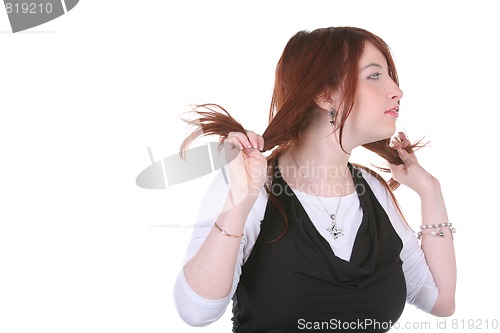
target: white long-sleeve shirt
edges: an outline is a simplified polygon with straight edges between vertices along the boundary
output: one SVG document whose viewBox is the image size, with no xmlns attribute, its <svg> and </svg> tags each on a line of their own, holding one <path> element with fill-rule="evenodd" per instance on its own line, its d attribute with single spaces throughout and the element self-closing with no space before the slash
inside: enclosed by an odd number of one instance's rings
<svg viewBox="0 0 500 333">
<path fill-rule="evenodd" d="M 207 299 L 195 293 L 187 283 L 183 270 L 179 272 L 174 289 L 174 298 L 177 309 L 182 319 L 187 323 L 193 326 L 205 326 L 219 319 L 224 313 L 236 290 L 242 270 L 241 266 L 245 263 L 249 256 L 255 243 L 260 230 L 260 222 L 263 218 L 269 195 L 262 189 L 247 218 L 237 258 L 232 286 L 230 294 L 223 299 L 217 300 Z M 403 242 L 403 248 L 400 255 L 402 260 L 407 289 L 407 302 L 416 306 L 426 312 L 430 312 L 436 302 L 438 291 L 417 238 L 401 216 L 387 189 L 372 175 L 361 169 L 362 174 L 380 203 L 385 210 L 395 230 Z M 339 257 L 345 260 L 349 260 L 357 231 L 362 221 L 362 210 L 356 192 L 343 196 L 339 205 L 340 197 L 320 197 L 321 204 L 317 197 L 294 189 L 295 194 L 318 231 L 330 244 L 334 253 Z M 228 192 L 228 186 L 225 182 L 221 172 L 215 178 L 203 200 L 184 263 L 188 262 L 199 250 L 221 211 Z M 331 213 L 337 209 L 339 204 L 337 215 L 337 227 L 343 230 L 344 235 L 335 240 L 326 229 L 331 226 L 331 220 L 325 211 L 326 207 Z"/>
</svg>

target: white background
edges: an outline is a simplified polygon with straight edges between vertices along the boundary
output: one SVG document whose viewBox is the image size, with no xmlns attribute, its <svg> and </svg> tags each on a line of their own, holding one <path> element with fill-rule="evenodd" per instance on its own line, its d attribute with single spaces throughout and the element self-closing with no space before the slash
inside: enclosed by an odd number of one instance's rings
<svg viewBox="0 0 500 333">
<path fill-rule="evenodd" d="M 426 315 L 408 306 L 399 322 L 418 326 L 428 321 L 435 332 L 438 319 L 451 333 L 454 318 L 461 328 L 470 319 L 483 328 L 500 318 L 497 311 L 498 285 L 494 269 L 498 261 L 498 167 L 493 160 L 498 150 L 496 143 L 500 70 L 496 33 L 500 27 L 493 1 L 349 1 L 254 1 L 241 4 L 215 1 L 81 1 L 71 12 L 51 22 L 22 33 L 12 34 L 5 11 L 0 12 L 0 332 L 230 332 L 230 308 L 220 321 L 202 330 L 189 327 L 178 318 L 171 294 L 192 230 L 189 226 L 210 176 L 164 190 L 144 190 L 135 185 L 135 176 L 150 164 L 147 147 L 151 147 L 156 160 L 176 153 L 186 131 L 178 116 L 192 103 L 217 102 L 225 107 L 247 127 L 261 133 L 266 125 L 275 65 L 287 40 L 299 30 L 339 25 L 359 26 L 378 34 L 392 47 L 404 96 L 399 123 L 414 140 L 425 135 L 432 145 L 419 153 L 421 163 L 442 182 L 450 216 L 458 231 L 455 238 L 459 271 L 456 314 L 445 320 Z M 412 227 L 419 228 L 419 206 L 416 196 L 402 188 L 397 193 Z"/>
</svg>

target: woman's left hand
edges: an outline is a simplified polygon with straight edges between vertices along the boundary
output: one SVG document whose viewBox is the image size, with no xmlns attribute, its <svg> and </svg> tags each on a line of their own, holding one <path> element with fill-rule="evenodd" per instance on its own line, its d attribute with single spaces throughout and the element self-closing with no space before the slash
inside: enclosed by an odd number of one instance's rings
<svg viewBox="0 0 500 333">
<path fill-rule="evenodd" d="M 407 186 L 416 192 L 420 197 L 426 194 L 430 191 L 434 191 L 440 187 L 438 180 L 429 173 L 419 164 L 414 152 L 405 150 L 410 144 L 410 142 L 404 133 L 399 132 L 399 137 L 395 138 L 392 143 L 393 149 L 397 150 L 400 157 L 403 162 L 401 165 L 395 165 L 391 164 L 389 165 L 393 178 L 402 184 Z"/>
</svg>

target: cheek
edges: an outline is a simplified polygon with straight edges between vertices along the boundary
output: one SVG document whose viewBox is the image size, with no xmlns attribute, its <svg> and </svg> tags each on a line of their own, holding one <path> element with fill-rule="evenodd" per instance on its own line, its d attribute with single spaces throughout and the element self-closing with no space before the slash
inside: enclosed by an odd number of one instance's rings
<svg viewBox="0 0 500 333">
<path fill-rule="evenodd" d="M 375 97 L 376 95 L 372 88 L 361 86 L 363 87 L 359 87 L 355 96 L 354 103 L 354 108 L 352 109 L 356 109 L 358 113 L 360 113 L 367 114 L 373 107 L 374 101 L 376 100 Z"/>
<path fill-rule="evenodd" d="M 348 128 L 350 132 L 358 135 L 367 131 L 373 125 L 374 121 L 373 114 L 368 107 L 368 106 L 362 103 L 355 103 L 348 118 L 346 122 L 346 128 Z"/>
<path fill-rule="evenodd" d="M 351 133 L 365 137 L 368 140 L 376 141 L 388 137 L 394 133 L 395 129 L 395 122 L 384 114 L 383 110 L 383 106 L 379 105 L 372 99 L 360 99 L 362 100 L 356 101 L 350 114 L 346 122 L 346 128 Z"/>
<path fill-rule="evenodd" d="M 364 96 L 360 96 L 356 99 L 352 110 L 351 115 L 357 122 L 362 123 L 369 123 L 373 121 L 381 115 L 377 111 L 377 105 L 373 98 L 367 98 L 366 93 Z"/>
</svg>

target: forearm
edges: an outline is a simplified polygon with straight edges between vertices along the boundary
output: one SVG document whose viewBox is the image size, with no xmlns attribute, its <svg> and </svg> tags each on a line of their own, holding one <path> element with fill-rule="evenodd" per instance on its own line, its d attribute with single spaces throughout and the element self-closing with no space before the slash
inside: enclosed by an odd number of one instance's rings
<svg viewBox="0 0 500 333">
<path fill-rule="evenodd" d="M 208 234 L 203 244 L 191 260 L 188 261 L 184 267 L 184 272 L 187 282 L 192 290 L 202 297 L 209 299 L 221 299 L 227 297 L 231 290 L 233 281 L 236 262 L 241 242 L 241 238 L 224 235 L 214 226 Z M 256 196 L 248 196 L 241 200 L 236 204 L 230 196 L 226 201 L 223 209 L 216 221 L 217 225 L 230 235 L 242 235 L 247 217 L 256 199 Z"/>
<path fill-rule="evenodd" d="M 426 260 L 439 291 L 437 302 L 431 313 L 438 316 L 449 316 L 454 312 L 455 306 L 456 274 L 456 263 L 452 232 L 448 226 L 443 228 L 444 237 L 431 235 L 432 231 L 440 232 L 441 228 L 433 229 L 426 229 L 422 231 L 422 240 L 421 244 Z M 422 225 L 429 225 L 449 223 L 446 208 L 440 186 L 436 180 L 436 184 L 424 194 L 420 195 L 421 199 Z"/>
</svg>

